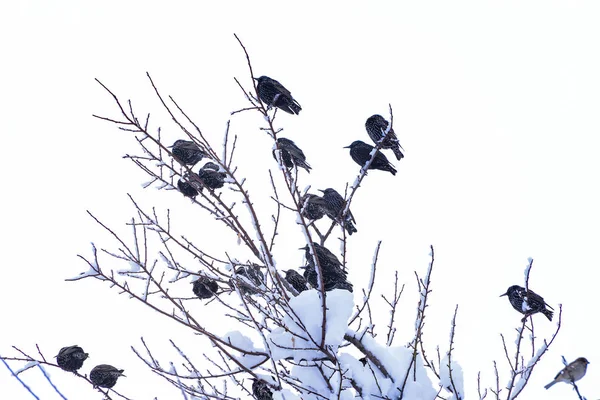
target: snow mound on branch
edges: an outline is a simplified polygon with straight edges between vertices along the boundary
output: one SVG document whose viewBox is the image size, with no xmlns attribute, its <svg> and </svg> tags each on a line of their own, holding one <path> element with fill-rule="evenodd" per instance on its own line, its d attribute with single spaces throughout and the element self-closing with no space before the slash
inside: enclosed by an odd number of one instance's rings
<svg viewBox="0 0 600 400">
<path fill-rule="evenodd" d="M 264 349 L 256 348 L 252 340 L 238 331 L 232 331 L 225 334 L 222 338 L 224 340 L 236 347 L 244 350 L 248 352 L 264 352 Z M 264 361 L 265 357 L 248 354 L 241 352 L 236 356 L 232 351 L 231 355 L 239 362 L 247 368 L 252 368 Z"/>
<path fill-rule="evenodd" d="M 292 358 L 297 361 L 323 358 L 323 354 L 317 349 L 322 337 L 322 303 L 319 292 L 313 289 L 302 292 L 296 297 L 291 299 L 289 303 L 293 311 L 284 317 L 284 324 L 288 330 L 281 328 L 274 329 L 266 341 L 271 344 L 271 350 L 274 361 L 286 358 Z M 333 290 L 327 293 L 326 300 L 327 307 L 326 318 L 326 329 L 325 344 L 335 351 L 342 342 L 354 304 L 353 294 L 345 290 Z"/>
<path fill-rule="evenodd" d="M 347 354 L 340 355 L 340 361 L 343 367 L 351 370 L 353 378 L 362 389 L 363 397 L 368 395 L 372 398 L 386 397 L 397 399 L 404 384 L 403 399 L 408 400 L 430 400 L 436 397 L 437 391 L 427 373 L 421 356 L 417 354 L 414 364 L 412 363 L 413 353 L 412 349 L 402 346 L 389 347 L 379 343 L 369 335 L 361 335 L 352 331 L 348 331 L 349 336 L 362 337 L 361 343 L 387 371 L 391 377 L 385 377 L 370 360 L 365 366 L 353 357 Z"/>
<path fill-rule="evenodd" d="M 273 400 L 301 400 L 302 398 L 295 394 L 291 391 L 288 389 L 284 389 L 282 390 L 273 392 Z"/>
<path fill-rule="evenodd" d="M 464 399 L 464 392 L 463 371 L 461 366 L 457 362 L 453 361 L 451 363 L 452 380 L 454 383 L 454 389 L 450 377 L 450 371 L 448 367 L 448 354 L 441 360 L 440 371 L 440 385 L 445 388 L 452 392 L 455 388 L 458 393 L 458 397 L 454 393 L 448 400 L 456 400 L 457 398 Z"/>
</svg>

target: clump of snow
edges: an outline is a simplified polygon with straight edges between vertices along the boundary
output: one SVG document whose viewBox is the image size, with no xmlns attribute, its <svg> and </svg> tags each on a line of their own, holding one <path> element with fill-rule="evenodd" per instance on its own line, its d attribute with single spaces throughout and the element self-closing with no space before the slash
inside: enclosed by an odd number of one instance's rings
<svg viewBox="0 0 600 400">
<path fill-rule="evenodd" d="M 295 394 L 291 391 L 288 389 L 284 389 L 279 391 L 273 392 L 273 400 L 301 400 L 302 398 Z"/>
<path fill-rule="evenodd" d="M 20 373 L 38 365 L 39 365 L 39 362 L 37 361 L 29 361 L 25 366 L 18 370 L 13 373 L 16 375 L 20 374 Z"/>
<path fill-rule="evenodd" d="M 404 381 L 408 373 L 403 393 L 403 398 L 413 400 L 429 400 L 435 398 L 437 393 L 427 373 L 421 355 L 417 354 L 413 364 L 413 350 L 403 346 L 388 347 L 379 343 L 369 335 L 363 335 L 361 342 L 365 349 L 373 355 L 389 374 L 389 378 L 385 378 L 375 366 L 365 369 L 352 369 L 357 379 L 362 379 L 365 383 L 364 390 L 371 389 L 371 394 L 380 397 L 379 390 L 368 374 L 375 375 L 384 396 L 391 398 L 398 398 Z M 348 335 L 359 338 L 361 335 L 349 330 Z M 368 393 L 364 392 L 363 397 Z"/>
<path fill-rule="evenodd" d="M 526 313 L 531 310 L 531 308 L 528 304 L 528 297 L 524 295 L 523 300 L 521 307 L 523 313 Z"/>
<path fill-rule="evenodd" d="M 292 368 L 292 375 L 300 382 L 302 382 L 302 386 L 315 392 L 325 394 L 330 391 L 327 385 L 317 367 L 311 366 L 305 366 L 297 365 Z M 314 398 L 308 393 L 304 392 L 301 398 Z"/>
<path fill-rule="evenodd" d="M 447 399 L 449 400 L 464 399 L 464 386 L 463 371 L 461 366 L 454 360 L 450 363 L 449 362 L 448 354 L 442 360 L 440 366 L 440 385 L 454 394 Z M 452 375 L 452 381 L 450 378 L 450 372 Z M 457 393 L 454 393 L 455 388 Z"/>
<path fill-rule="evenodd" d="M 317 348 L 321 341 L 322 336 L 322 306 L 320 294 L 317 290 L 308 290 L 301 293 L 289 302 L 293 312 L 285 316 L 284 323 L 287 329 L 277 328 L 268 336 L 267 341 L 272 344 L 271 348 L 273 359 L 277 360 L 290 357 L 298 361 L 303 359 L 310 360 L 324 356 Z M 344 335 L 347 329 L 347 324 L 354 305 L 352 293 L 345 290 L 333 290 L 327 293 L 326 301 L 327 307 L 325 344 L 334 351 L 342 343 Z"/>
<path fill-rule="evenodd" d="M 247 352 L 264 352 L 264 349 L 256 348 L 253 341 L 248 337 L 238 331 L 230 331 L 221 338 L 234 346 Z M 239 362 L 247 368 L 253 368 L 265 360 L 264 356 L 246 354 L 240 351 L 238 355 L 233 355 L 236 359 Z"/>
</svg>

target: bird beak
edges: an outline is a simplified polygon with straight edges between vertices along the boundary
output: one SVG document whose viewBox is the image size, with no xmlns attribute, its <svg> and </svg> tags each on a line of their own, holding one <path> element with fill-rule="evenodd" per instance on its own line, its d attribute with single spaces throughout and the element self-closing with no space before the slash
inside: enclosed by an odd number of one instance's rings
<svg viewBox="0 0 600 400">
<path fill-rule="evenodd" d="M 505 293 L 501 295 L 498 297 L 502 297 L 508 295 L 508 293 Z"/>
<path fill-rule="evenodd" d="M 342 148 L 351 148 L 350 144 L 349 146 L 345 146 Z"/>
<path fill-rule="evenodd" d="M 298 249 L 300 250 L 306 250 L 310 247 L 307 245 L 301 248 Z"/>
<path fill-rule="evenodd" d="M 258 81 L 258 78 L 252 78 L 257 81 Z M 252 377 L 251 379 L 253 379 Z"/>
<path fill-rule="evenodd" d="M 323 193 L 324 193 L 324 190 L 318 189 L 317 190 L 319 191 Z"/>
</svg>

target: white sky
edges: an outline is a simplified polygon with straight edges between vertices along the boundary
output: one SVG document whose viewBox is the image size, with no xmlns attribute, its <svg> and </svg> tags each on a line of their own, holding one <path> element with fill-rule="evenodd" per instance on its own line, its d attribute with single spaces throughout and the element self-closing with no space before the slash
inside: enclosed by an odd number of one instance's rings
<svg viewBox="0 0 600 400">
<path fill-rule="evenodd" d="M 511 343 L 520 317 L 500 295 L 512 284 L 521 284 L 528 256 L 535 259 L 530 286 L 552 305 L 564 304 L 564 324 L 554 345 L 535 371 L 522 399 L 575 399 L 568 385 L 557 385 L 547 392 L 543 388 L 562 367 L 560 358 L 586 357 L 592 362 L 579 388 L 588 399 L 598 395 L 600 352 L 597 345 L 599 211 L 600 50 L 600 5 L 596 2 L 436 2 L 303 3 L 107 1 L 96 3 L 64 0 L 59 2 L 23 1 L 0 5 L 1 60 L 0 65 L 0 111 L 5 150 L 0 162 L 5 173 L 0 218 L 3 228 L 0 291 L 0 354 L 8 355 L 13 344 L 31 352 L 36 342 L 52 357 L 63 345 L 80 344 L 91 356 L 83 369 L 105 362 L 126 370 L 116 389 L 137 399 L 176 398 L 169 386 L 149 372 L 129 350 L 143 336 L 168 358 L 167 339 L 187 341 L 190 335 L 97 281 L 63 282 L 86 268 L 75 254 L 90 255 L 90 241 L 109 248 L 113 244 L 84 212 L 89 209 L 111 225 L 121 227 L 133 213 L 125 193 L 132 193 L 142 204 L 180 211 L 183 230 L 203 241 L 208 228 L 194 223 L 196 209 L 176 193 L 140 189 L 146 177 L 120 156 L 137 151 L 133 137 L 91 117 L 92 113 L 116 117 L 116 107 L 93 79 L 99 78 L 125 100 L 131 97 L 141 116 L 149 110 L 171 143 L 179 136 L 152 94 L 144 72 L 149 71 L 163 92 L 174 96 L 218 145 L 230 111 L 246 105 L 233 77 L 249 85 L 246 61 L 232 33 L 240 35 L 251 55 L 255 71 L 282 81 L 304 108 L 298 117 L 279 114 L 278 125 L 304 150 L 314 171 L 300 184 L 343 189 L 359 170 L 342 147 L 357 139 L 367 140 L 363 120 L 375 113 L 386 115 L 388 102 L 394 107 L 394 127 L 407 153 L 396 176 L 374 170 L 358 193 L 352 206 L 359 232 L 351 238 L 351 280 L 361 286 L 378 239 L 383 240 L 380 268 L 385 276 L 398 268 L 407 287 L 401 316 L 412 329 L 417 297 L 413 271 L 425 272 L 429 244 L 436 246 L 436 265 L 425 339 L 432 356 L 437 345 L 445 349 L 454 305 L 460 304 L 454 357 L 465 370 L 467 397 L 475 396 L 477 370 L 488 385 L 492 382 L 492 359 L 506 372 L 499 332 Z M 240 137 L 239 160 L 259 203 L 268 178 L 264 168 L 275 168 L 268 137 L 257 129 L 262 120 L 250 114 L 233 118 L 232 129 Z M 60 371 L 49 371 L 69 399 L 92 396 L 88 388 Z M 0 365 L 0 397 L 19 400 L 31 398 Z M 53 398 L 34 371 L 23 375 L 47 400 Z M 550 334 L 555 326 L 542 316 L 534 318 L 539 339 Z M 296 230 L 292 239 L 282 238 L 280 247 L 293 250 L 302 239 Z M 303 252 L 279 262 L 300 266 Z M 263 214 L 268 218 L 270 202 L 266 200 Z M 197 306 L 198 313 L 216 312 Z M 397 343 L 409 341 L 409 331 Z"/>
</svg>

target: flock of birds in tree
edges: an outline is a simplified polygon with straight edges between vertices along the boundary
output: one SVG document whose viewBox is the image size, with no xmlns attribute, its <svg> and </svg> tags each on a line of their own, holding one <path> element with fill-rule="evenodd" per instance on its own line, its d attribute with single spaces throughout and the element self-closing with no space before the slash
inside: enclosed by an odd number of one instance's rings
<svg viewBox="0 0 600 400">
<path fill-rule="evenodd" d="M 303 247 L 307 263 L 302 274 L 295 270 L 284 271 L 286 280 L 297 293 L 310 289 L 319 287 L 318 276 L 315 267 L 315 256 L 323 272 L 323 283 L 326 291 L 337 289 L 352 291 L 354 287 L 347 280 L 347 273 L 338 258 L 325 247 L 313 242 L 314 258 L 309 246 Z M 399 161 L 404 157 L 403 150 L 395 133 L 387 120 L 380 115 L 373 115 L 366 120 L 365 127 L 368 135 L 378 148 L 358 140 L 345 147 L 350 149 L 350 156 L 361 168 L 365 166 L 375 152 L 369 169 L 387 171 L 395 175 L 397 171 L 380 149 L 390 149 Z M 349 210 L 345 213 L 346 203 L 345 198 L 332 187 L 320 191 L 322 196 L 310 193 L 304 194 L 301 199 L 301 215 L 312 223 L 326 216 L 344 229 L 350 236 L 357 231 L 354 216 Z M 195 198 L 205 188 L 212 190 L 222 188 L 226 182 L 226 173 L 214 162 L 208 161 L 197 172 L 189 171 L 177 182 L 178 189 L 186 197 Z M 258 96 L 268 109 L 275 107 L 290 114 L 298 114 L 303 109 L 287 89 L 277 81 L 265 76 L 256 78 Z M 273 157 L 287 169 L 301 168 L 310 173 L 312 168 L 307 161 L 305 153 L 290 138 L 278 137 L 272 150 Z M 195 142 L 187 140 L 178 140 L 171 146 L 173 158 L 181 164 L 192 167 L 204 159 L 210 159 L 209 155 Z M 265 276 L 257 265 L 245 265 L 234 268 L 234 275 L 241 291 L 246 294 L 258 294 L 256 288 L 265 283 Z M 193 282 L 193 293 L 201 299 L 208 299 L 219 292 L 219 285 L 211 278 L 203 276 Z M 234 282 L 230 279 L 230 287 L 234 289 Z"/>
<path fill-rule="evenodd" d="M 82 367 L 85 360 L 89 357 L 88 353 L 85 353 L 81 347 L 75 345 L 61 348 L 58 354 L 55 358 L 57 359 L 57 364 L 62 370 L 75 373 Z M 110 365 L 105 364 L 101 364 L 96 366 L 90 371 L 89 378 L 95 387 L 107 388 L 109 389 L 115 386 L 118 378 L 123 375 L 124 369 L 118 369 Z"/>
<path fill-rule="evenodd" d="M 313 241 L 314 258 L 308 245 L 304 247 L 307 263 L 302 274 L 292 269 L 285 271 L 285 279 L 297 293 L 319 286 L 315 263 L 316 258 L 322 270 L 324 289 L 328 291 L 338 289 L 353 291 L 353 285 L 347 281 L 347 272 L 336 256 L 325 247 Z M 334 188 L 321 190 L 323 196 L 307 193 L 301 199 L 302 204 L 301 215 L 311 221 L 316 221 L 326 216 L 339 225 L 350 235 L 356 232 L 355 220 L 350 210 L 345 214 L 346 201 Z M 403 149 L 393 129 L 385 118 L 376 114 L 366 120 L 365 127 L 368 135 L 373 142 L 379 146 L 368 169 L 387 171 L 394 175 L 398 172 L 379 149 L 390 149 L 398 161 L 404 158 Z M 205 187 L 212 190 L 224 187 L 226 175 L 214 162 L 206 162 L 197 173 L 187 173 L 177 184 L 178 188 L 185 196 L 195 198 Z M 269 108 L 276 107 L 289 114 L 299 114 L 302 108 L 287 89 L 279 82 L 266 76 L 256 78 L 258 96 Z M 553 315 L 552 307 L 547 304 L 542 297 L 530 290 L 513 284 L 502 296 L 507 296 L 513 308 L 524 315 L 522 322 L 535 313 L 543 313 L 551 322 Z M 310 174 L 311 168 L 304 153 L 292 140 L 280 136 L 273 147 L 273 157 L 281 162 L 287 169 L 303 168 Z M 239 289 L 245 294 L 258 294 L 257 288 L 265 282 L 265 276 L 257 265 L 241 265 L 234 269 Z M 178 140 L 171 146 L 173 157 L 182 164 L 192 166 L 209 156 L 192 141 Z M 572 383 L 582 378 L 585 374 L 588 362 L 585 358 L 579 358 L 564 368 L 546 388 L 546 389 L 558 382 Z M 357 139 L 348 146 L 351 158 L 363 168 L 371 158 L 375 147 Z M 193 293 L 201 299 L 208 299 L 218 293 L 219 289 L 217 282 L 207 276 L 202 276 L 193 283 Z M 253 379 L 252 392 L 258 400 L 272 400 L 272 393 L 267 382 L 261 379 Z M 230 280 L 230 286 L 234 289 L 234 282 Z"/>
<path fill-rule="evenodd" d="M 319 287 L 315 258 L 320 265 L 323 275 L 323 284 L 326 291 L 337 289 L 353 291 L 353 286 L 347 279 L 347 273 L 339 259 L 323 245 L 312 242 L 316 257 L 312 256 L 310 246 L 303 247 L 307 263 L 302 274 L 292 269 L 285 271 L 285 279 L 298 294 L 306 290 Z M 326 216 L 346 230 L 349 236 L 356 232 L 355 220 L 350 210 L 344 215 L 346 201 L 333 187 L 321 191 L 323 196 L 306 193 L 302 198 L 302 216 L 313 222 Z M 194 198 L 205 188 L 212 190 L 222 188 L 225 184 L 226 175 L 217 164 L 208 161 L 196 172 L 187 173 L 176 184 L 183 196 Z M 301 107 L 288 90 L 277 81 L 265 76 L 256 79 L 259 98 L 270 108 L 276 107 L 290 114 L 299 114 Z M 551 321 L 553 316 L 552 307 L 545 302 L 543 298 L 531 290 L 513 284 L 502 296 L 507 296 L 513 308 L 524 315 L 522 322 L 534 314 L 541 313 Z M 392 128 L 388 129 L 388 122 L 381 115 L 373 115 L 366 120 L 365 127 L 370 138 L 383 149 L 391 149 L 398 161 L 405 157 L 397 137 Z M 289 170 L 295 167 L 304 169 L 310 173 L 311 168 L 303 151 L 290 139 L 278 138 L 273 149 L 273 156 L 277 161 L 277 151 L 283 165 Z M 259 288 L 265 281 L 265 276 L 258 265 L 238 265 L 234 269 L 237 285 L 231 279 L 229 283 L 233 289 L 237 286 L 243 294 L 252 295 L 259 293 Z M 194 141 L 178 140 L 171 146 L 174 159 L 184 165 L 192 167 L 208 156 Z M 77 372 L 88 357 L 81 347 L 75 345 L 62 348 L 56 357 L 58 366 L 64 371 Z M 89 378 L 95 387 L 112 388 L 125 371 L 106 364 L 99 364 L 90 371 Z M 553 381 L 546 385 L 546 389 L 559 382 L 574 383 L 585 375 L 589 361 L 582 357 L 572 362 L 557 374 Z M 193 284 L 193 292 L 199 299 L 209 299 L 220 291 L 216 281 L 206 276 L 200 276 Z M 352 159 L 363 168 L 370 159 L 374 147 L 357 139 L 348 146 Z M 254 397 L 260 400 L 272 400 L 273 393 L 264 379 L 253 379 L 252 390 Z M 394 175 L 397 171 L 384 154 L 377 150 L 369 169 L 388 171 Z"/>
</svg>

